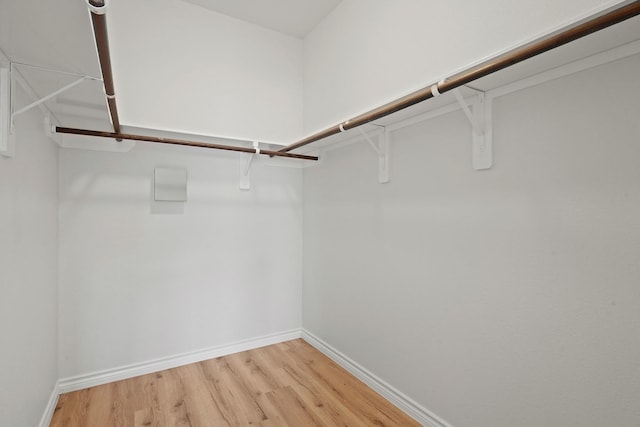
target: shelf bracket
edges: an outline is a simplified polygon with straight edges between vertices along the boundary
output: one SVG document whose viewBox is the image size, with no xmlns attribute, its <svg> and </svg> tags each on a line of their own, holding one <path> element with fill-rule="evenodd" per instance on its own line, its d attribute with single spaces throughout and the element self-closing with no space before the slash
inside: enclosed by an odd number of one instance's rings
<svg viewBox="0 0 640 427">
<path fill-rule="evenodd" d="M 16 116 L 17 116 L 39 105 L 76 86 L 88 79 L 89 78 L 84 76 L 71 83 L 29 104 L 16 111 L 11 114 L 11 121 L 13 127 L 13 122 Z"/>
<path fill-rule="evenodd" d="M 378 159 L 378 182 L 382 184 L 390 182 L 389 173 L 389 133 L 385 126 L 379 126 L 382 128 L 382 132 L 378 136 L 378 141 L 376 144 L 362 128 L 358 128 L 365 139 L 377 155 Z"/>
<path fill-rule="evenodd" d="M 255 153 L 249 154 L 241 163 L 241 172 L 239 188 L 246 191 L 250 190 L 251 188 L 250 174 L 252 165 L 254 160 L 260 153 L 259 142 L 254 140 L 253 145 L 254 150 L 255 148 Z"/>
<path fill-rule="evenodd" d="M 481 170 L 490 169 L 492 165 L 492 98 L 485 96 L 484 92 L 471 88 L 476 94 L 469 109 L 468 103 L 463 97 L 458 88 L 452 90 L 459 104 L 472 127 L 472 162 L 474 170 Z"/>
<path fill-rule="evenodd" d="M 0 155 L 7 157 L 13 157 L 14 153 L 14 139 L 11 130 L 10 109 L 11 111 L 11 73 L 9 67 L 0 66 Z"/>
<path fill-rule="evenodd" d="M 87 80 L 100 80 L 94 77 L 83 76 L 43 97 L 39 97 L 33 89 L 15 67 L 15 63 L 8 62 L 8 67 L 0 65 L 0 155 L 7 157 L 13 157 L 15 150 L 15 118 L 20 115 L 36 107 L 40 109 L 45 116 L 44 123 L 44 130 L 46 135 L 52 140 L 60 146 L 62 146 L 62 138 L 52 130 L 53 125 L 57 123 L 55 116 L 48 108 L 45 103 L 50 100 Z M 28 97 L 36 100 L 21 108 L 13 111 L 15 104 L 15 83 L 19 84 L 25 92 Z M 58 71 L 54 70 L 45 69 L 51 71 Z"/>
<path fill-rule="evenodd" d="M 45 135 L 55 142 L 58 146 L 63 147 L 62 136 L 55 131 L 56 124 L 52 118 L 50 114 L 44 116 L 44 131 Z"/>
</svg>

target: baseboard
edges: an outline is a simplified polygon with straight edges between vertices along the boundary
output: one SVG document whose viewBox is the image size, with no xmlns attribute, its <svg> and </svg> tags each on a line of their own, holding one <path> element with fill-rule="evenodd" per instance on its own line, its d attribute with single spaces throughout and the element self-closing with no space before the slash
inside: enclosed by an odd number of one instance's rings
<svg viewBox="0 0 640 427">
<path fill-rule="evenodd" d="M 42 417 L 37 427 L 47 427 L 49 426 L 54 413 L 55 409 L 57 405 L 59 394 L 59 380 L 54 386 L 48 402 Z"/>
<path fill-rule="evenodd" d="M 229 344 L 125 366 L 67 378 L 59 380 L 54 389 L 40 423 L 38 427 L 47 427 L 54 413 L 59 394 L 65 393 L 138 376 L 235 353 L 249 350 L 282 342 L 302 337 L 306 341 L 416 420 L 426 427 L 452 427 L 452 426 L 357 363 L 308 331 L 297 329 L 240 341 Z"/>
<path fill-rule="evenodd" d="M 417 421 L 426 427 L 452 427 L 451 425 L 401 392 L 331 346 L 307 330 L 302 329 L 302 338 L 311 345 L 327 356 L 366 384 Z"/>
<path fill-rule="evenodd" d="M 254 338 L 215 347 L 149 361 L 86 374 L 67 378 L 59 380 L 58 393 L 65 393 L 112 382 L 126 379 L 167 369 L 173 368 L 235 353 L 283 342 L 301 337 L 301 329 L 297 329 Z"/>
</svg>

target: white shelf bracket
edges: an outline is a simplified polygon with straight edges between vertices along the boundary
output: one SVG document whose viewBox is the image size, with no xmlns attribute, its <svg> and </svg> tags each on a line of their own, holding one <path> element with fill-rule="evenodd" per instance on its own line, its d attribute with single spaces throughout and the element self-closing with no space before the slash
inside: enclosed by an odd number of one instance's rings
<svg viewBox="0 0 640 427">
<path fill-rule="evenodd" d="M 13 157 L 15 144 L 11 129 L 11 76 L 10 67 L 0 65 L 0 155 L 7 157 Z"/>
<path fill-rule="evenodd" d="M 378 179 L 379 183 L 387 183 L 390 181 L 389 176 L 389 133 L 384 126 L 379 126 L 382 128 L 382 132 L 378 136 L 378 141 L 376 144 L 362 128 L 358 128 L 363 136 L 377 155 L 378 157 Z"/>
<path fill-rule="evenodd" d="M 493 98 L 487 97 L 482 92 L 474 102 L 474 111 L 478 111 L 477 117 L 479 122 L 484 124 L 483 129 L 483 135 L 477 135 L 474 132 L 473 140 L 473 168 L 476 170 L 482 170 L 491 169 L 493 162 L 493 154 L 492 141 L 493 135 L 492 114 Z"/>
<path fill-rule="evenodd" d="M 253 148 L 255 149 L 255 153 L 251 153 L 246 158 L 241 161 L 241 172 L 239 188 L 246 191 L 250 190 L 251 186 L 250 174 L 252 165 L 254 160 L 260 153 L 259 142 L 255 141 L 253 143 Z"/>
<path fill-rule="evenodd" d="M 39 105 L 76 86 L 88 79 L 87 77 L 81 77 L 73 82 L 27 105 L 16 111 L 11 114 L 11 120 L 13 124 L 15 117 Z"/>
<path fill-rule="evenodd" d="M 379 154 L 379 149 L 377 144 L 372 141 L 372 140 L 366 132 L 360 127 L 358 129 L 362 135 L 369 144 L 376 154 Z"/>
<path fill-rule="evenodd" d="M 101 80 L 94 77 L 86 76 L 81 76 L 72 82 L 43 97 L 39 97 L 15 66 L 15 63 L 8 62 L 6 67 L 0 64 L 0 156 L 13 157 L 15 150 L 15 127 L 14 118 L 36 107 L 40 109 L 44 116 L 44 133 L 59 146 L 63 146 L 62 136 L 56 133 L 53 129 L 58 122 L 54 115 L 45 103 L 50 100 L 87 80 Z M 16 82 L 23 89 L 28 97 L 35 100 L 27 105 L 14 111 L 15 103 L 15 90 Z M 39 67 L 35 67 L 50 71 L 58 71 Z"/>
<path fill-rule="evenodd" d="M 470 110 L 467 102 L 463 97 L 458 88 L 452 90 L 458 102 L 469 121 L 472 127 L 472 162 L 474 170 L 481 170 L 490 169 L 492 165 L 492 98 L 486 97 L 484 92 L 473 89 L 477 94 L 471 103 L 472 107 Z"/>
<path fill-rule="evenodd" d="M 46 115 L 44 119 L 44 131 L 45 135 L 57 144 L 58 146 L 63 147 L 62 135 L 56 132 L 55 129 L 56 125 L 55 122 L 50 115 Z"/>
<path fill-rule="evenodd" d="M 390 137 L 389 133 L 385 127 L 382 132 L 378 137 L 379 141 L 378 148 L 378 164 L 379 174 L 378 178 L 380 183 L 388 183 L 390 179 L 389 169 Z"/>
</svg>

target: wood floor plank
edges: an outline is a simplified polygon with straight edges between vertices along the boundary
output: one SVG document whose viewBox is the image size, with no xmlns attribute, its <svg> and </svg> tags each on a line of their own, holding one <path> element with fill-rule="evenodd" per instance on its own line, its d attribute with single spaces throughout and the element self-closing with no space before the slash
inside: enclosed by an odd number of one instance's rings
<svg viewBox="0 0 640 427">
<path fill-rule="evenodd" d="M 112 408 L 111 403 L 113 400 L 113 388 L 107 387 L 98 387 L 91 390 L 90 404 L 87 408 L 86 419 L 109 419 L 112 415 Z"/>
<path fill-rule="evenodd" d="M 72 396 L 62 395 L 59 400 L 52 419 L 52 425 L 57 425 L 66 427 L 86 425 L 87 410 L 90 405 L 93 388 L 88 388 L 77 392 Z"/>
<path fill-rule="evenodd" d="M 230 426 L 231 424 L 227 421 L 216 400 L 216 396 L 211 394 L 207 378 L 203 374 L 200 364 L 193 364 L 172 370 L 174 377 L 171 382 L 175 384 L 179 383 L 181 387 L 174 388 L 174 398 L 172 407 L 175 415 L 180 415 L 180 419 L 187 419 L 191 426 Z"/>
<path fill-rule="evenodd" d="M 218 358 L 62 395 L 55 410 L 50 427 L 211 427 L 228 426 L 276 427 L 337 426 L 350 427 L 363 426 L 408 427 L 420 425 L 303 340 L 299 339 Z"/>
<path fill-rule="evenodd" d="M 345 407 L 335 394 L 321 387 L 317 383 L 317 378 L 313 377 L 305 366 L 301 366 L 295 358 L 290 357 L 286 347 L 280 345 L 276 345 L 265 349 L 262 353 L 262 357 L 268 357 L 281 364 L 282 368 L 278 372 L 282 378 L 282 383 L 291 385 L 306 401 L 313 405 L 314 411 L 323 421 L 324 425 L 342 425 L 346 426 L 363 425 L 362 417 Z"/>
<path fill-rule="evenodd" d="M 284 422 L 284 425 L 306 427 L 317 426 L 321 427 L 324 425 L 310 408 L 298 394 L 294 391 L 292 387 L 288 386 L 287 387 L 279 388 L 266 393 L 265 397 L 277 410 L 279 415 Z"/>
<path fill-rule="evenodd" d="M 255 392 L 257 396 L 270 391 L 281 386 L 276 380 L 272 372 L 278 368 L 277 364 L 271 364 L 267 365 L 263 363 L 259 363 L 260 359 L 256 359 L 262 353 L 261 349 L 257 349 L 231 355 L 225 357 L 231 369 L 238 373 L 239 378 L 242 380 L 246 388 Z"/>
<path fill-rule="evenodd" d="M 266 415 L 255 399 L 254 394 L 247 388 L 238 375 L 229 364 L 225 356 L 219 358 L 206 361 L 199 364 L 205 377 L 209 388 L 210 394 L 215 400 L 226 421 L 232 426 L 241 425 L 258 425 L 263 421 L 267 419 Z"/>
<path fill-rule="evenodd" d="M 366 391 L 373 391 L 350 374 L 340 368 L 342 375 L 334 377 L 326 375 L 327 370 L 319 370 L 314 366 L 319 365 L 323 368 L 329 368 L 335 363 L 314 349 L 311 358 L 305 356 L 307 348 L 312 348 L 301 340 L 294 342 L 283 343 L 287 356 L 293 360 L 301 376 L 299 384 L 313 385 L 316 395 L 325 396 L 332 401 L 334 405 L 340 408 L 340 413 L 345 425 L 397 425 L 388 419 L 381 422 L 380 418 L 384 418 L 377 406 L 388 407 L 389 403 L 376 393 L 372 393 L 380 400 L 372 402 L 365 399 Z"/>
<path fill-rule="evenodd" d="M 294 340 L 284 344 L 293 347 L 292 354 L 304 358 L 306 364 L 313 373 L 323 380 L 326 386 L 331 388 L 336 394 L 344 398 L 347 407 L 352 407 L 356 401 L 358 412 L 366 417 L 368 425 L 396 425 L 419 426 L 417 422 L 401 424 L 407 418 L 406 414 L 385 399 L 354 376 L 348 373 L 336 363 L 302 340 Z"/>
<path fill-rule="evenodd" d="M 162 380 L 165 375 L 158 373 L 141 376 L 135 379 L 136 388 L 141 390 L 139 393 L 135 393 L 137 402 L 133 407 L 137 408 L 134 412 L 134 427 L 157 427 L 166 425 L 165 418 L 165 413 L 159 395 L 159 389 L 161 385 L 157 383 Z"/>
</svg>

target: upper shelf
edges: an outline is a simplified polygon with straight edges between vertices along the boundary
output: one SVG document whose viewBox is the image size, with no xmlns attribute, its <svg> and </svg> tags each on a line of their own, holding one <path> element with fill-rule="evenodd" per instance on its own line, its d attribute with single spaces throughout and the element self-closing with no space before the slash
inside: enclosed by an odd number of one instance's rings
<svg viewBox="0 0 640 427">
<path fill-rule="evenodd" d="M 99 68 L 92 40 L 91 28 L 84 3 L 73 0 L 57 2 L 55 7 L 44 6 L 51 14 L 32 13 L 42 4 L 33 0 L 2 2 L 1 12 L 16 16 L 15 23 L 29 17 L 25 25 L 11 24 L 11 36 L 2 47 L 13 61 L 38 64 L 76 74 L 99 76 Z M 593 55 L 636 41 L 640 39 L 640 18 L 636 17 L 535 57 L 470 83 L 469 86 L 486 92 Z M 83 127 L 89 121 L 95 130 L 109 130 L 109 116 L 104 100 L 104 92 L 100 82 L 88 80 L 45 103 L 62 125 L 70 127 Z M 17 69 L 26 79 L 37 96 L 43 97 L 73 81 L 78 76 L 48 72 L 40 69 L 17 65 Z M 457 102 L 451 93 L 446 93 L 439 97 L 431 99 L 377 121 L 364 128 L 374 132 L 376 125 L 389 125 Z M 359 135 L 358 131 L 351 130 L 314 143 L 297 151 L 301 153 L 312 152 Z M 48 32 L 71 35 L 62 43 L 54 37 L 49 43 L 38 43 L 37 40 L 46 39 Z M 52 25 L 65 21 L 65 32 L 53 31 Z M 461 88 L 463 96 L 471 96 L 475 92 Z"/>
<path fill-rule="evenodd" d="M 467 85 L 470 89 L 463 87 L 459 88 L 461 93 L 465 98 L 476 95 L 475 89 L 484 92 L 490 92 L 541 74 L 553 70 L 558 69 L 588 58 L 640 41 L 640 15 L 632 18 L 519 63 L 474 81 Z M 452 93 L 448 92 L 382 118 L 361 127 L 367 132 L 374 133 L 379 130 L 379 126 L 393 126 L 414 117 L 424 116 L 450 106 L 455 107 L 457 102 L 455 97 Z M 306 153 L 311 153 L 330 148 L 334 148 L 353 140 L 364 139 L 356 128 L 336 134 L 300 148 L 295 152 Z M 433 82 L 424 82 L 426 86 Z"/>
</svg>

